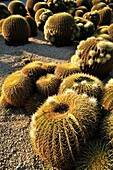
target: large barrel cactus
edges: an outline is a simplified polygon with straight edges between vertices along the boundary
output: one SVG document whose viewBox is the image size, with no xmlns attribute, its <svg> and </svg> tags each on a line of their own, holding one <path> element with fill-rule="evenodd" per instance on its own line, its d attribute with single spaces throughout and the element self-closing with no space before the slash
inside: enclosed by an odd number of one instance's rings
<svg viewBox="0 0 113 170">
<path fill-rule="evenodd" d="M 45 39 L 51 42 L 53 45 L 60 46 L 70 45 L 71 41 L 72 43 L 73 41 L 75 37 L 73 37 L 77 34 L 75 33 L 78 33 L 78 29 L 75 23 L 75 21 L 73 17 L 68 13 L 64 12 L 60 12 L 62 13 L 57 13 L 49 17 L 45 24 L 44 29 L 44 31 Z"/>
<path fill-rule="evenodd" d="M 59 93 L 64 93 L 67 89 L 71 89 L 78 93 L 79 94 L 87 94 L 88 96 L 97 98 L 99 101 L 102 97 L 103 85 L 102 81 L 98 79 L 98 78 L 88 74 L 81 73 L 78 73 L 71 75 L 64 79 L 63 80 L 59 88 Z"/>
<path fill-rule="evenodd" d="M 77 156 L 80 150 L 81 146 L 88 142 L 87 141 L 87 140 L 92 134 L 93 133 L 97 123 L 97 118 L 99 113 L 97 108 L 96 101 L 93 99 L 82 95 L 78 95 L 74 92 L 69 92 L 69 91 L 65 93 L 60 95 L 54 96 L 49 97 L 44 103 L 36 112 L 33 116 L 32 119 L 30 129 L 30 134 L 31 142 L 36 153 L 41 159 L 45 161 L 47 165 L 54 166 L 60 169 L 64 170 L 68 170 L 72 169 L 75 164 L 76 160 L 76 156 Z"/>
<path fill-rule="evenodd" d="M 6 5 L 4 3 L 0 3 L 0 20 L 3 19 L 4 19 L 11 15 L 11 14 L 8 9 Z"/>
<path fill-rule="evenodd" d="M 11 74 L 7 77 L 6 78 L 2 86 L 2 93 L 4 97 L 7 102 L 8 103 L 13 106 L 17 107 L 24 106 L 25 103 L 27 98 L 32 94 L 33 90 L 33 85 L 30 78 L 21 73 L 21 71 L 17 71 Z"/>
<path fill-rule="evenodd" d="M 28 23 L 24 17 L 19 15 L 12 15 L 7 18 L 5 20 L 2 27 L 2 34 L 5 40 L 5 42 L 7 45 L 11 45 L 15 46 L 22 45 L 28 43 L 28 38 L 30 34 L 30 27 Z"/>
<path fill-rule="evenodd" d="M 108 77 L 109 72 L 113 69 L 113 44 L 112 42 L 101 39 L 100 38 L 90 37 L 83 41 L 80 41 L 79 45 L 77 47 L 77 51 L 76 49 L 75 53 L 71 58 L 71 62 L 76 65 L 80 65 L 81 69 L 83 72 L 91 74 L 103 79 L 104 77 L 105 79 L 107 75 Z"/>
</svg>

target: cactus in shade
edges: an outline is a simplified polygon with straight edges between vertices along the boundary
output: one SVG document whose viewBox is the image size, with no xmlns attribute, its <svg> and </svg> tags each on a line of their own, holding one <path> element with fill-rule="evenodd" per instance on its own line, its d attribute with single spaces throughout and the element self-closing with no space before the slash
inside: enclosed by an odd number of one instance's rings
<svg viewBox="0 0 113 170">
<path fill-rule="evenodd" d="M 36 82 L 36 84 L 37 92 L 43 96 L 44 98 L 48 98 L 46 97 L 56 94 L 58 91 L 59 86 L 61 82 L 61 79 L 55 75 L 53 74 L 48 74 L 45 76 L 43 76 L 39 78 Z"/>
<path fill-rule="evenodd" d="M 79 157 L 76 164 L 76 170 L 111 170 L 113 167 L 113 151 L 109 146 L 109 145 L 105 144 L 107 143 L 102 140 L 96 139 L 91 142 L 89 142 L 89 144 L 85 147 L 83 148 Z"/>
<path fill-rule="evenodd" d="M 26 111 L 30 114 L 34 114 L 40 105 L 43 105 L 41 104 L 45 101 L 44 100 L 43 96 L 37 93 L 33 93 L 28 99 L 26 102 L 24 108 L 25 106 Z"/>
<path fill-rule="evenodd" d="M 95 127 L 98 121 L 98 111 L 97 107 L 96 102 L 95 100 L 82 95 L 77 95 L 75 92 L 71 91 L 66 92 L 66 93 L 49 97 L 44 103 L 36 112 L 32 117 L 32 119 L 30 127 L 30 134 L 31 142 L 36 153 L 41 159 L 45 161 L 47 165 L 54 166 L 59 169 L 68 170 L 72 169 L 76 162 L 76 157 L 78 154 L 82 145 L 83 145 L 88 142 L 87 141 L 90 135 L 95 131 Z"/>
<path fill-rule="evenodd" d="M 101 104 L 104 105 L 104 106 L 107 110 L 112 111 L 113 109 L 113 78 L 111 78 L 105 85 L 103 93 L 103 98 L 102 96 Z"/>
<path fill-rule="evenodd" d="M 22 16 L 26 16 L 27 15 L 27 11 L 25 7 L 23 2 L 19 0 L 15 0 L 17 1 L 11 1 L 8 6 L 8 10 L 10 11 L 11 15 L 18 14 Z"/>
<path fill-rule="evenodd" d="M 92 0 L 92 4 L 93 6 L 100 3 L 101 2 L 107 3 L 105 1 L 107 0 Z"/>
<path fill-rule="evenodd" d="M 53 13 L 66 12 L 66 7 L 63 1 L 64 0 L 47 0 L 47 4 L 49 8 Z"/>
<path fill-rule="evenodd" d="M 35 14 L 35 19 L 37 26 L 40 31 L 44 31 L 44 27 L 45 23 L 49 17 L 53 15 L 53 12 L 51 10 L 44 8 L 42 8 L 38 10 Z"/>
<path fill-rule="evenodd" d="M 46 71 L 47 73 L 54 74 L 54 72 L 56 68 L 57 64 L 53 62 L 47 63 L 43 62 L 42 68 L 43 67 Z"/>
<path fill-rule="evenodd" d="M 80 41 L 81 40 L 85 39 L 93 35 L 94 31 L 95 31 L 95 27 L 93 22 L 89 21 L 89 20 L 82 17 L 80 17 L 74 16 L 74 19 L 78 28 L 79 28 L 79 33 L 78 37 L 75 38 Z"/>
<path fill-rule="evenodd" d="M 28 43 L 28 38 L 30 34 L 30 28 L 28 23 L 24 17 L 19 15 L 12 15 L 5 19 L 4 23 L 3 21 L 2 30 L 2 34 L 5 40 L 6 45 L 10 45 L 9 46 L 11 45 L 14 46 L 23 45 Z"/>
<path fill-rule="evenodd" d="M 26 76 L 20 71 L 17 71 L 11 74 L 7 77 L 6 78 L 2 86 L 2 93 L 4 97 L 7 102 L 8 103 L 13 106 L 17 107 L 24 106 L 25 103 L 27 98 L 32 94 L 33 90 L 33 85 L 30 78 Z"/>
<path fill-rule="evenodd" d="M 98 38 L 92 37 L 90 37 L 83 41 L 80 41 L 79 45 L 77 46 L 77 50 L 76 50 L 74 55 L 71 58 L 71 63 L 76 64 L 74 65 L 79 65 L 80 67 L 83 72 L 91 74 L 100 78 L 101 79 L 107 78 L 105 77 L 108 76 L 109 72 L 113 69 L 113 43 L 109 41 Z"/>
<path fill-rule="evenodd" d="M 77 73 L 72 75 L 71 75 L 64 79 L 63 80 L 61 84 L 60 85 L 59 89 L 59 93 L 64 93 L 67 89 L 71 89 L 78 93 L 79 94 L 86 94 L 90 97 L 94 97 L 98 99 L 99 101 L 102 97 L 103 85 L 102 81 L 98 79 L 98 78 L 88 74 L 81 73 Z"/>
<path fill-rule="evenodd" d="M 38 61 L 34 61 L 32 62 L 31 62 L 26 65 L 22 68 L 22 73 L 23 73 L 29 77 L 34 80 L 36 80 L 40 77 L 47 74 L 46 73 L 46 72 L 44 68 L 42 68 L 42 62 Z"/>
<path fill-rule="evenodd" d="M 107 34 L 99 34 L 95 37 L 99 38 L 103 38 L 101 39 L 109 41 L 113 42 L 113 38 L 112 38 Z"/>
<path fill-rule="evenodd" d="M 111 38 L 113 38 L 113 23 L 109 25 L 108 28 L 108 33 Z"/>
<path fill-rule="evenodd" d="M 76 73 L 81 72 L 80 67 L 75 65 L 71 63 L 61 63 L 63 64 L 58 64 L 55 70 L 55 75 L 56 75 L 62 79 L 72 74 Z"/>
<path fill-rule="evenodd" d="M 10 105 L 6 100 L 3 94 L 0 96 L 0 108 L 4 109 L 8 109 L 10 106 Z"/>
<path fill-rule="evenodd" d="M 48 9 L 49 8 L 46 2 L 38 2 L 34 5 L 33 9 L 35 12 L 36 13 L 39 9 L 44 8 Z"/>
<path fill-rule="evenodd" d="M 108 25 L 102 25 L 104 26 L 99 26 L 96 31 L 96 34 L 108 34 Z"/>
<path fill-rule="evenodd" d="M 30 27 L 30 33 L 29 37 L 36 37 L 38 35 L 36 22 L 35 21 L 32 17 L 28 16 L 25 17 L 25 18 L 27 21 Z"/>
<path fill-rule="evenodd" d="M 84 13 L 82 10 L 77 10 L 76 9 L 75 14 L 74 16 L 81 17 L 85 14 Z"/>
<path fill-rule="evenodd" d="M 6 19 L 1 19 L 0 22 L 0 33 L 2 33 L 2 27 L 3 23 L 5 20 Z"/>
<path fill-rule="evenodd" d="M 89 12 L 92 6 L 92 0 L 76 0 L 76 6 L 83 6 L 87 7 L 88 11 L 89 9 Z"/>
<path fill-rule="evenodd" d="M 61 46 L 70 45 L 73 41 L 75 37 L 75 36 L 78 32 L 78 27 L 77 27 L 74 19 L 69 13 L 65 12 L 58 12 L 60 13 L 53 14 L 53 15 L 49 17 L 44 26 L 44 35 L 46 40 L 50 41 L 53 45 L 57 46 Z"/>
<path fill-rule="evenodd" d="M 11 15 L 11 14 L 8 9 L 6 5 L 4 3 L 0 3 L 0 20 L 3 19 L 4 19 Z"/>
<path fill-rule="evenodd" d="M 103 8 L 107 6 L 106 3 L 102 2 L 98 3 L 92 6 L 91 11 L 93 11 L 97 10 L 97 11 L 102 9 Z"/>
</svg>

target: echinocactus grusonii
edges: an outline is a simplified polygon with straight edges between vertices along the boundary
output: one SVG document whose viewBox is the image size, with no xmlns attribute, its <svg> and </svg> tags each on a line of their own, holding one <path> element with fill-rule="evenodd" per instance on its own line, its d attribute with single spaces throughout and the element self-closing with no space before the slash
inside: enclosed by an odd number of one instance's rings
<svg viewBox="0 0 113 170">
<path fill-rule="evenodd" d="M 53 15 L 53 12 L 51 10 L 44 8 L 42 8 L 38 10 L 35 14 L 35 21 L 37 25 L 37 27 L 40 31 L 44 31 L 44 27 L 45 23 L 49 17 Z"/>
<path fill-rule="evenodd" d="M 66 12 L 66 6 L 64 2 L 62 1 L 64 0 L 47 0 L 47 4 L 49 8 L 54 14 L 57 13 L 62 12 Z"/>
<path fill-rule="evenodd" d="M 72 169 L 76 162 L 76 157 L 78 154 L 80 150 L 81 146 L 87 143 L 87 139 L 91 136 L 94 130 L 97 123 L 98 112 L 96 100 L 89 98 L 85 96 L 76 94 L 76 93 L 71 91 L 71 92 L 68 91 L 63 94 L 49 97 L 44 103 L 36 112 L 33 116 L 32 119 L 30 127 L 30 134 L 31 142 L 35 151 L 36 155 L 39 155 L 40 158 L 45 161 L 47 165 L 54 166 L 58 168 L 60 168 L 64 170 L 68 170 Z"/>
<path fill-rule="evenodd" d="M 111 170 L 113 165 L 113 150 L 107 145 L 105 141 L 99 139 L 95 139 L 95 140 L 89 142 L 89 144 L 83 148 L 79 157 L 76 164 L 76 170 Z"/>
<path fill-rule="evenodd" d="M 27 98 L 32 94 L 33 90 L 33 85 L 30 78 L 23 74 L 22 73 L 21 71 L 17 71 L 13 73 L 6 77 L 2 86 L 2 93 L 5 98 L 6 101 L 11 105 L 17 107 L 24 106 L 25 103 Z"/>
<path fill-rule="evenodd" d="M 41 94 L 44 98 L 48 98 L 47 97 L 52 95 L 57 94 L 59 86 L 61 82 L 61 79 L 55 75 L 53 74 L 48 74 L 45 76 L 43 76 L 39 78 L 36 82 L 36 88 L 38 93 Z"/>
<path fill-rule="evenodd" d="M 2 27 L 3 23 L 5 20 L 6 19 L 1 19 L 0 22 L 0 33 L 2 33 Z"/>
<path fill-rule="evenodd" d="M 24 17 L 19 15 L 12 15 L 8 17 L 7 17 L 3 23 L 2 28 L 2 34 L 5 40 L 6 45 L 13 46 L 23 45 L 28 43 L 28 39 L 30 34 L 30 27 L 28 23 Z"/>
<path fill-rule="evenodd" d="M 16 14 L 20 15 L 25 16 L 27 15 L 27 11 L 25 7 L 23 2 L 19 0 L 15 0 L 17 1 L 11 1 L 8 5 L 8 10 L 10 11 L 11 15 L 15 15 Z"/>
<path fill-rule="evenodd" d="M 71 16 L 72 15 L 66 12 L 60 12 L 55 14 L 54 14 L 48 18 L 44 26 L 44 35 L 46 40 L 51 42 L 53 45 L 58 46 L 63 46 L 70 45 L 74 40 L 75 36 L 78 32 L 78 28 L 77 28 L 74 18 Z"/>
<path fill-rule="evenodd" d="M 76 0 L 76 6 L 83 6 L 87 7 L 88 11 L 89 9 L 89 12 L 92 6 L 92 2 L 91 1 L 93 0 Z"/>
<path fill-rule="evenodd" d="M 112 39 L 113 37 L 113 23 L 109 25 L 108 28 L 108 33 L 111 37 Z"/>
<path fill-rule="evenodd" d="M 11 105 L 7 102 L 3 94 L 0 96 L 0 108 L 4 109 L 8 109 Z"/>
<path fill-rule="evenodd" d="M 101 2 L 107 3 L 104 1 L 106 0 L 92 0 L 92 4 L 93 6 L 100 3 Z"/>
<path fill-rule="evenodd" d="M 49 8 L 46 2 L 38 2 L 34 5 L 33 9 L 35 12 L 36 13 L 39 9 L 44 8 L 48 9 Z"/>
<path fill-rule="evenodd" d="M 61 78 L 62 79 L 72 74 L 76 73 L 81 72 L 80 67 L 75 65 L 71 63 L 61 63 L 63 64 L 58 64 L 55 70 L 55 75 Z"/>
<path fill-rule="evenodd" d="M 42 62 L 38 61 L 35 61 L 31 62 L 26 65 L 22 68 L 22 73 L 23 73 L 29 77 L 34 80 L 36 80 L 40 77 L 44 75 L 46 75 L 46 71 L 42 66 Z"/>
<path fill-rule="evenodd" d="M 105 85 L 103 92 L 103 96 L 101 102 L 102 106 L 103 104 L 104 106 L 108 111 L 112 111 L 113 109 L 113 78 L 109 79 L 109 80 Z"/>
<path fill-rule="evenodd" d="M 92 6 L 91 11 L 93 11 L 97 10 L 97 11 L 102 9 L 103 8 L 107 6 L 106 3 L 102 2 L 98 3 Z"/>
<path fill-rule="evenodd" d="M 90 37 L 83 41 L 80 41 L 79 45 L 77 46 L 77 50 L 76 50 L 74 55 L 71 58 L 71 62 L 76 65 L 79 65 L 81 69 L 84 73 L 88 73 L 92 75 L 96 76 L 101 79 L 107 78 L 105 77 L 111 72 L 113 68 L 113 42 L 112 42 L 98 38 L 92 37 Z"/>
<path fill-rule="evenodd" d="M 11 15 L 11 14 L 8 9 L 6 5 L 4 3 L 0 3 L 0 20 L 3 19 L 4 19 Z"/>
<path fill-rule="evenodd" d="M 36 37 L 38 34 L 37 26 L 35 21 L 32 17 L 28 16 L 25 17 L 25 18 L 27 21 L 30 27 L 30 33 L 29 37 Z"/>
<path fill-rule="evenodd" d="M 44 68 L 45 69 L 47 73 L 54 74 L 57 64 L 53 62 L 48 62 L 50 63 L 46 62 L 48 63 L 44 62 L 43 61 L 42 68 Z"/>
<path fill-rule="evenodd" d="M 60 85 L 59 89 L 59 93 L 64 93 L 67 89 L 71 89 L 78 93 L 79 94 L 85 94 L 89 96 L 90 97 L 94 97 L 98 99 L 96 100 L 100 100 L 102 97 L 103 85 L 102 81 L 98 79 L 98 78 L 88 74 L 81 73 L 77 73 L 72 75 L 71 75 L 64 79 L 63 80 L 61 84 Z"/>
</svg>

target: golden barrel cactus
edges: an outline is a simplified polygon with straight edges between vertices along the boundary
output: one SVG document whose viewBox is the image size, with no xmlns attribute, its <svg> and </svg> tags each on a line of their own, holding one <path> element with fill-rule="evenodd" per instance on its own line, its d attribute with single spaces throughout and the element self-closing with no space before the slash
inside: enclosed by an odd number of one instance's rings
<svg viewBox="0 0 113 170">
<path fill-rule="evenodd" d="M 44 35 L 46 40 L 50 41 L 53 45 L 57 46 L 61 46 L 70 45 L 71 41 L 72 43 L 75 37 L 76 33 L 78 33 L 78 29 L 75 23 L 75 21 L 73 17 L 69 13 L 65 12 L 58 12 L 60 13 L 53 14 L 53 15 L 49 17 L 44 26 Z"/>
<path fill-rule="evenodd" d="M 10 46 L 10 45 L 15 46 L 22 45 L 28 43 L 28 38 L 30 34 L 30 27 L 28 23 L 24 17 L 19 15 L 12 15 L 5 19 L 4 23 L 3 21 L 2 30 L 2 34 L 5 40 L 5 43 Z"/>
<path fill-rule="evenodd" d="M 77 156 L 80 150 L 81 146 L 87 143 L 87 139 L 91 136 L 94 130 L 97 123 L 98 118 L 97 118 L 99 113 L 97 108 L 96 101 L 92 99 L 82 95 L 78 95 L 74 92 L 68 92 L 70 91 L 66 92 L 66 93 L 49 97 L 44 103 L 36 112 L 33 116 L 32 119 L 30 127 L 30 134 L 31 142 L 36 153 L 41 159 L 45 161 L 47 165 L 54 166 L 60 169 L 67 170 L 73 169 L 76 161 L 76 156 Z"/>
<path fill-rule="evenodd" d="M 111 23 L 108 27 L 108 31 L 109 37 L 110 35 L 112 39 L 113 37 L 113 23 Z"/>
<path fill-rule="evenodd" d="M 4 19 L 11 15 L 11 14 L 8 9 L 6 5 L 4 4 L 6 3 L 0 3 L 0 20 L 3 19 Z"/>
<path fill-rule="evenodd" d="M 83 41 L 80 41 L 79 45 L 77 46 L 77 50 L 76 50 L 74 55 L 71 58 L 71 62 L 76 65 L 78 65 L 80 66 L 82 71 L 86 73 L 92 74 L 92 75 L 96 76 L 101 79 L 106 78 L 106 75 L 107 77 L 109 73 L 113 68 L 113 42 L 112 42 L 98 38 L 92 37 L 90 37 Z"/>
</svg>

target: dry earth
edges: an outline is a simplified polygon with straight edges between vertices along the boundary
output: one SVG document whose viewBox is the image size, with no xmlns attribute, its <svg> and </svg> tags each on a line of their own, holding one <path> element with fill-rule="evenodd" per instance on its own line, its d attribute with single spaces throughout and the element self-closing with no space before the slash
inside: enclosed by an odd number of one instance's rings
<svg viewBox="0 0 113 170">
<path fill-rule="evenodd" d="M 43 164 L 40 161 L 33 151 L 30 143 L 29 134 L 29 126 L 31 119 L 31 115 L 28 115 L 24 109 L 22 108 L 18 108 L 20 109 L 14 109 L 4 110 L 0 109 L 0 142 L 1 140 L 0 149 L 0 169 L 3 170 L 43 170 L 44 168 Z M 24 65 L 23 59 L 28 58 L 33 61 L 34 60 L 38 60 L 48 62 L 54 62 L 59 63 L 64 62 L 68 62 L 73 54 L 75 53 L 77 42 L 73 43 L 73 45 L 65 47 L 55 47 L 53 46 L 49 43 L 44 40 L 43 35 L 40 31 L 37 37 L 29 39 L 29 44 L 27 44 L 23 46 L 14 47 L 5 45 L 4 39 L 1 34 L 0 37 L 0 92 L 1 90 L 2 84 L 5 78 L 11 73 L 17 70 L 22 68 Z M 113 71 L 112 71 L 109 76 L 105 81 L 106 81 L 111 77 L 113 77 Z"/>
</svg>

